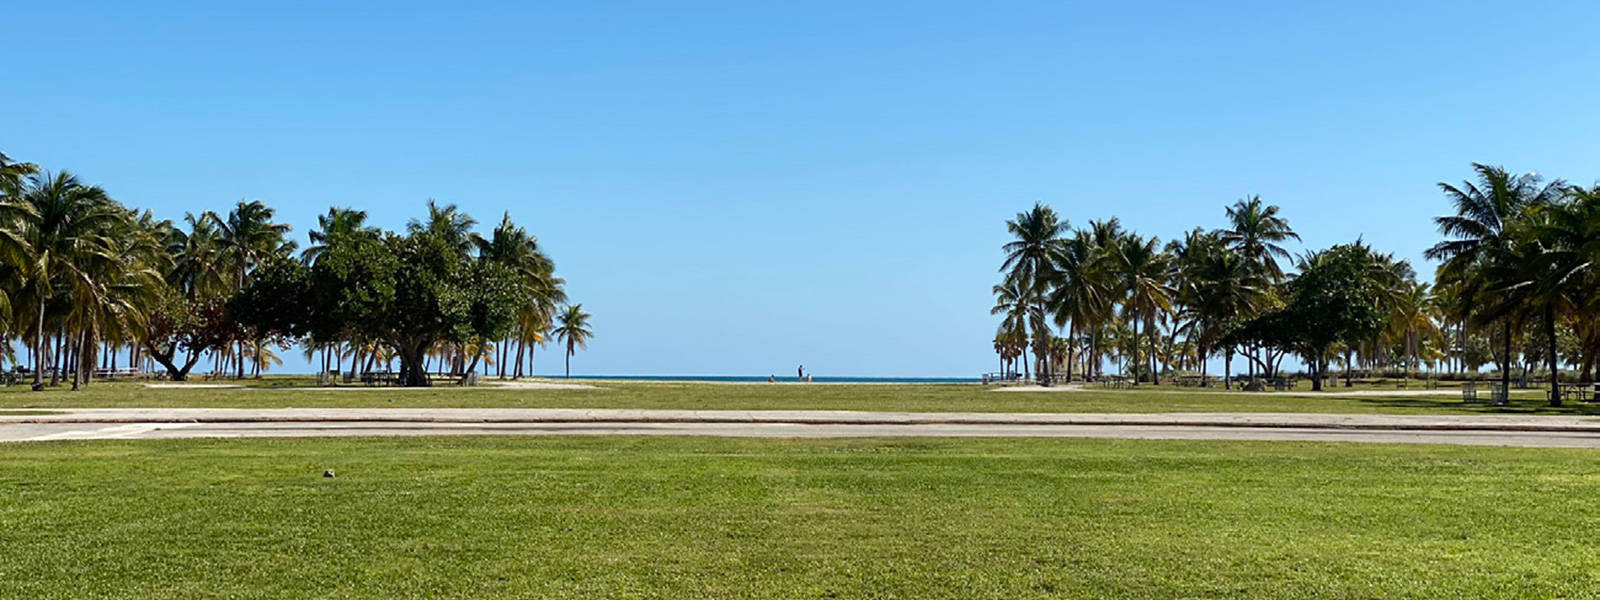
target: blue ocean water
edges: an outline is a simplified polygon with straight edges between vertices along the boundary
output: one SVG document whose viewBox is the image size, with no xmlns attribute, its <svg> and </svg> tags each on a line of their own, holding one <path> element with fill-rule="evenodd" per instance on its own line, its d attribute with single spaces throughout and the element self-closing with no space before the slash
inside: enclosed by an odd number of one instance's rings
<svg viewBox="0 0 1600 600">
<path fill-rule="evenodd" d="M 688 376 L 664 375 L 573 375 L 574 379 L 602 380 L 685 382 L 768 382 L 768 376 L 728 376 L 724 375 Z M 889 384 L 935 384 L 980 383 L 980 378 L 880 377 L 851 377 L 813 376 L 813 383 L 866 383 Z M 791 373 L 786 377 L 781 374 L 776 374 L 776 382 L 796 382 L 795 373 Z"/>
</svg>

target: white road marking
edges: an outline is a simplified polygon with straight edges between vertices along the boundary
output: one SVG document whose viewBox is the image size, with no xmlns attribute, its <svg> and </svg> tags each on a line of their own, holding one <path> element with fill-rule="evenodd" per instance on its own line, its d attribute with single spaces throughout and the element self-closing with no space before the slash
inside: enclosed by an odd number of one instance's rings
<svg viewBox="0 0 1600 600">
<path fill-rule="evenodd" d="M 78 439 L 123 439 L 135 437 L 159 429 L 172 429 L 192 426 L 192 423 L 134 423 L 87 430 L 79 430 L 60 432 L 24 439 L 19 441 L 44 441 Z"/>
</svg>

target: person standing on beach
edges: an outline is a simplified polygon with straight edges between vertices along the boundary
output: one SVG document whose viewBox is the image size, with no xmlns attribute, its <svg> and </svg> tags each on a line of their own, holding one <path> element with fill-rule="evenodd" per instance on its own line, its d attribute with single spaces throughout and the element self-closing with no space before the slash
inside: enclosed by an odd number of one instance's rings
<svg viewBox="0 0 1600 600">
<path fill-rule="evenodd" d="M 797 381 L 803 382 L 805 377 L 803 364 L 802 366 L 801 364 L 797 370 Z"/>
</svg>

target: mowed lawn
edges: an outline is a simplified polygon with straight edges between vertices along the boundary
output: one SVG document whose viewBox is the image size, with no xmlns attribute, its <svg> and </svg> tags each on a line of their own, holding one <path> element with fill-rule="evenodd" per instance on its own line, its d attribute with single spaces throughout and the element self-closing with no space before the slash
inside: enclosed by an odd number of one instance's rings
<svg viewBox="0 0 1600 600">
<path fill-rule="evenodd" d="M 481 438 L 123 441 L 0 444 L 0 598 L 1428 598 L 1585 598 L 1600 595 L 1600 453 L 1581 451 L 1412 446 L 1087 440 L 755 440 L 700 438 Z"/>
<path fill-rule="evenodd" d="M 1333 413 L 1456 414 L 1495 412 L 1515 413 L 1600 414 L 1596 405 L 1578 402 L 1561 409 L 1546 408 L 1539 390 L 1518 391 L 1512 407 L 1496 408 L 1481 404 L 1465 405 L 1455 388 L 1445 388 L 1442 396 L 1403 395 L 1392 386 L 1362 385 L 1354 390 L 1380 395 L 1341 398 L 1335 394 L 1312 396 L 1306 383 L 1295 393 L 1222 391 L 1171 386 L 1145 386 L 1132 390 L 1109 390 L 1092 387 L 1077 392 L 1000 392 L 982 385 L 753 384 L 584 381 L 595 389 L 533 389 L 482 385 L 466 388 L 450 385 L 416 389 L 352 386 L 334 390 L 319 388 L 305 378 L 246 379 L 244 389 L 186 388 L 149 388 L 139 382 L 100 382 L 74 393 L 63 387 L 33 394 L 24 384 L 0 388 L 0 409 L 87 407 L 408 407 L 598 408 L 843 410 L 929 412 L 1308 412 Z"/>
</svg>

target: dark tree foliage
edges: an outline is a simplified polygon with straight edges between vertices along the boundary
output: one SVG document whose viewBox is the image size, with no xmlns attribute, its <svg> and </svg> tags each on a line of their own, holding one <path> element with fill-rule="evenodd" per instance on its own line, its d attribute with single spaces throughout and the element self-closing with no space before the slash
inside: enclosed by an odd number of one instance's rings
<svg viewBox="0 0 1600 600">
<path fill-rule="evenodd" d="M 327 245 L 309 273 L 310 318 L 309 334 L 320 340 L 374 337 L 387 328 L 388 315 L 394 303 L 396 274 L 401 268 L 400 260 L 390 248 L 392 241 L 375 235 L 338 235 L 327 240 Z"/>
<path fill-rule="evenodd" d="M 1313 390 L 1321 391 L 1330 351 L 1336 343 L 1355 344 L 1374 338 L 1382 333 L 1385 323 L 1383 279 L 1391 276 L 1366 246 L 1358 244 L 1336 246 L 1308 257 L 1299 274 L 1287 284 L 1287 304 L 1229 327 L 1222 340 L 1224 346 L 1258 346 L 1301 355 L 1313 373 Z"/>
<path fill-rule="evenodd" d="M 1299 327 L 1295 322 L 1296 316 L 1286 307 L 1262 313 L 1252 318 L 1239 321 L 1230 320 L 1224 326 L 1218 345 L 1224 348 L 1260 348 L 1266 350 L 1269 364 L 1263 364 L 1250 354 L 1245 354 L 1246 358 L 1259 365 L 1263 373 L 1274 373 L 1283 356 L 1290 353 L 1300 354 L 1304 351 L 1303 338 L 1299 333 Z"/>
<path fill-rule="evenodd" d="M 313 267 L 285 259 L 263 267 L 230 306 L 239 321 L 266 333 L 296 337 L 308 335 L 329 339 L 352 335 L 380 341 L 392 348 L 402 364 L 400 378 L 406 386 L 427 386 L 430 382 L 423 367 L 426 352 L 441 342 L 465 344 L 473 340 L 502 338 L 513 328 L 520 301 L 515 275 L 503 266 L 476 260 L 437 234 L 418 229 L 405 236 L 387 234 L 381 238 L 359 234 L 332 238 Z"/>
<path fill-rule="evenodd" d="M 1383 330 L 1386 316 L 1381 308 L 1384 290 L 1381 280 L 1386 274 L 1367 247 L 1357 244 L 1336 246 L 1306 262 L 1301 271 L 1289 285 L 1290 295 L 1283 324 L 1299 346 L 1299 351 L 1310 363 L 1314 372 L 1313 389 L 1320 392 L 1327 365 L 1329 352 L 1335 343 L 1342 342 L 1352 345 L 1378 336 Z"/>
<path fill-rule="evenodd" d="M 306 269 L 293 259 L 286 257 L 277 257 L 254 271 L 251 283 L 240 290 L 227 304 L 227 317 L 249 330 L 245 338 L 252 338 L 250 334 L 269 335 L 297 338 L 307 334 L 313 321 L 307 318 L 314 310 L 309 301 L 309 290 Z"/>
</svg>

